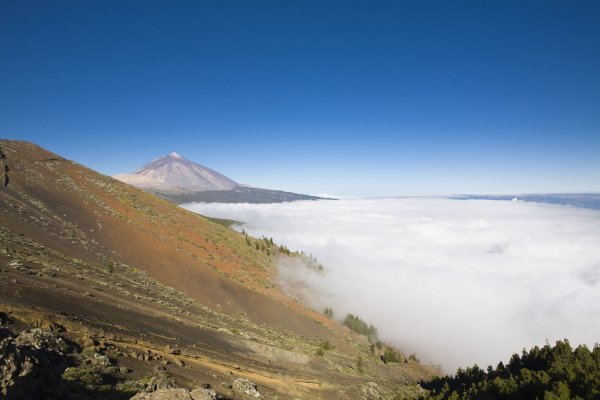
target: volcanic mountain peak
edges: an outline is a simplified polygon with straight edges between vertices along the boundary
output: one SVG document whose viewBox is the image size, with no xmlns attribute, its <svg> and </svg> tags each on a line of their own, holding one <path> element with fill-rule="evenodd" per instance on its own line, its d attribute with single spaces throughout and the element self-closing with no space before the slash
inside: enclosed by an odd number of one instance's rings
<svg viewBox="0 0 600 400">
<path fill-rule="evenodd" d="M 189 191 L 224 190 L 230 190 L 237 186 L 236 182 L 221 174 L 211 169 L 191 161 L 183 157 L 175 152 L 158 158 L 143 166 L 138 170 L 133 173 L 119 174 L 114 176 L 114 178 L 141 188 L 162 190 L 178 192 Z"/>
</svg>

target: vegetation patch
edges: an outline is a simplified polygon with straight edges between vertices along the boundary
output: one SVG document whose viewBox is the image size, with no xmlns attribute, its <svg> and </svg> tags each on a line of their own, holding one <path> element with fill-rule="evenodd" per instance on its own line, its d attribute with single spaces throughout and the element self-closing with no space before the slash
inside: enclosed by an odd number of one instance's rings
<svg viewBox="0 0 600 400">
<path fill-rule="evenodd" d="M 381 357 L 382 361 L 387 364 L 388 363 L 399 363 L 403 362 L 404 359 L 402 355 L 396 351 L 388 348 L 385 351 Z"/>
<path fill-rule="evenodd" d="M 535 347 L 528 351 L 524 349 L 521 356 L 514 354 L 506 366 L 501 362 L 494 368 L 490 366 L 485 371 L 476 365 L 463 369 L 459 368 L 455 375 L 436 379 L 422 386 L 430 391 L 429 395 L 422 397 L 423 400 L 454 400 L 461 399 L 472 400 L 503 399 L 507 400 L 518 399 L 558 400 L 579 399 L 600 399 L 600 347 L 597 343 L 591 352 L 584 344 L 573 349 L 566 338 L 564 341 L 557 341 L 554 347 L 547 344 L 543 348 Z"/>
<path fill-rule="evenodd" d="M 370 342 L 373 343 L 377 341 L 378 335 L 377 329 L 372 325 L 367 323 L 359 317 L 352 314 L 347 314 L 342 324 L 348 327 L 355 332 L 363 335 L 367 337 Z"/>
</svg>

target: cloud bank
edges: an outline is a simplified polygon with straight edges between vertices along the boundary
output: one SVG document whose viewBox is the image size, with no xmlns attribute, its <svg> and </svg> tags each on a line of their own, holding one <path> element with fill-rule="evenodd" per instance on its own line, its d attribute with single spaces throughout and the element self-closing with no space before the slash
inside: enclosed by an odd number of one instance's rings
<svg viewBox="0 0 600 400">
<path fill-rule="evenodd" d="M 483 367 L 508 358 L 523 348 L 567 338 L 574 344 L 586 343 L 589 347 L 600 340 L 600 211 L 535 203 L 481 200 L 456 200 L 440 198 L 398 198 L 305 202 L 260 205 L 241 204 L 189 204 L 184 207 L 205 215 L 246 221 L 245 230 L 255 236 L 266 235 L 294 250 L 303 250 L 316 256 L 326 269 L 322 275 L 298 266 L 281 265 L 281 276 L 305 284 L 310 290 L 312 303 L 317 308 L 331 306 L 339 319 L 351 311 L 378 328 L 382 340 L 392 343 L 407 353 L 416 352 L 421 360 L 442 365 L 447 372 L 475 363 Z"/>
</svg>

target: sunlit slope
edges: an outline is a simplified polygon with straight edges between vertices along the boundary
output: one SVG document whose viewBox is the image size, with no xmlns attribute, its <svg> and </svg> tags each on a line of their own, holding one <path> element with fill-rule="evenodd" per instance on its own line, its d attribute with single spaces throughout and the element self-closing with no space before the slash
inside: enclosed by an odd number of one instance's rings
<svg viewBox="0 0 600 400">
<path fill-rule="evenodd" d="M 99 267 L 107 267 L 109 263 L 122 262 L 147 272 L 152 277 L 177 289 L 182 290 L 209 306 L 217 306 L 230 313 L 246 313 L 258 322 L 272 324 L 304 333 L 305 317 L 292 312 L 257 291 L 276 296 L 277 292 L 271 289 L 272 270 L 270 257 L 246 244 L 242 236 L 232 231 L 148 194 L 71 162 L 31 144 L 20 142 L 0 142 L 6 150 L 11 179 L 9 189 L 2 192 L 2 208 L 6 216 L 2 226 L 18 228 L 37 241 L 51 248 L 58 248 L 66 254 L 95 264 Z"/>
<path fill-rule="evenodd" d="M 0 190 L 0 306 L 15 320 L 25 324 L 51 327 L 57 323 L 65 329 L 64 334 L 77 342 L 91 336 L 104 341 L 115 349 L 110 355 L 132 372 L 115 378 L 121 380 L 143 377 L 168 360 L 167 369 L 183 386 L 207 382 L 234 398 L 238 396 L 222 384 L 238 376 L 254 380 L 264 392 L 302 398 L 353 398 L 370 381 L 377 382 L 387 394 L 399 388 L 413 388 L 417 378 L 429 376 L 429 370 L 415 363 L 403 365 L 384 365 L 371 353 L 365 340 L 283 295 L 276 286 L 275 258 L 284 256 L 273 246 L 243 235 L 140 190 L 95 172 L 30 143 L 1 140 L 0 145 L 6 154 L 4 162 L 10 166 L 8 187 Z M 324 341 L 334 346 L 323 355 L 315 356 Z M 358 373 L 355 368 L 358 357 L 364 358 L 364 372 Z M 164 350 L 176 347 L 186 351 L 176 352 Z"/>
</svg>

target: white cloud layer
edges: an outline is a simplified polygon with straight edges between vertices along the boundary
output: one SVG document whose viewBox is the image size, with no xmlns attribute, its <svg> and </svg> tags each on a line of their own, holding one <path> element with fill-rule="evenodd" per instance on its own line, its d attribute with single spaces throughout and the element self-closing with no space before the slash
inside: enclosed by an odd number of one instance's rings
<svg viewBox="0 0 600 400">
<path fill-rule="evenodd" d="M 378 327 L 381 338 L 409 353 L 415 352 L 424 361 L 440 364 L 450 373 L 458 366 L 495 364 L 523 348 L 567 338 L 574 344 L 586 343 L 589 347 L 600 340 L 600 211 L 535 203 L 481 200 L 453 200 L 441 198 L 398 198 L 284 203 L 263 205 L 237 204 L 189 204 L 184 207 L 205 215 L 246 221 L 245 229 L 253 236 L 266 235 L 294 250 L 303 250 L 316 256 L 325 267 L 325 274 L 314 273 L 298 266 L 282 265 L 282 277 L 308 285 L 312 303 L 317 308 L 332 307 L 339 318 L 351 311 Z"/>
</svg>

